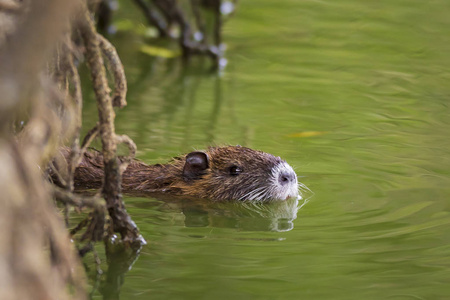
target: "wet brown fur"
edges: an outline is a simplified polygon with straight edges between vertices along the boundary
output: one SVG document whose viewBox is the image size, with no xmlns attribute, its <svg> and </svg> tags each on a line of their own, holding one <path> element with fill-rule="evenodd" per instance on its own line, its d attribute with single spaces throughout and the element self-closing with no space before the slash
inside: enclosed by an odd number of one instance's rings
<svg viewBox="0 0 450 300">
<path fill-rule="evenodd" d="M 240 146 L 227 146 L 225 147 L 211 147 L 204 151 L 209 161 L 209 166 L 199 174 L 187 177 L 184 171 L 187 155 L 176 157 L 166 164 L 148 165 L 135 159 L 131 162 L 123 174 L 122 188 L 124 192 L 131 192 L 168 193 L 176 195 L 181 195 L 199 198 L 207 198 L 219 200 L 239 199 L 259 187 L 269 184 L 269 175 L 273 167 L 282 161 L 280 158 L 267 153 Z M 75 172 L 75 187 L 85 189 L 100 188 L 102 184 L 103 172 L 103 158 L 100 152 L 90 151 L 85 154 L 82 162 Z M 229 169 L 234 167 L 239 167 L 242 172 L 238 175 L 232 176 Z M 67 157 L 68 151 L 63 155 Z"/>
</svg>

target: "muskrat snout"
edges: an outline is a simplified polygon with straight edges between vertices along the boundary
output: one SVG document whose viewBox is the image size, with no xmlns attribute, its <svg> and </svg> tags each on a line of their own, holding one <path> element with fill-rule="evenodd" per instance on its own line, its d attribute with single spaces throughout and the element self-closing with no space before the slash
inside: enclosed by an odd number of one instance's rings
<svg viewBox="0 0 450 300">
<path fill-rule="evenodd" d="M 285 200 L 285 199 L 298 197 L 299 193 L 298 192 L 298 185 L 297 176 L 293 169 L 289 164 L 284 161 L 282 161 L 274 166 L 272 172 L 272 184 L 273 198 Z"/>
</svg>

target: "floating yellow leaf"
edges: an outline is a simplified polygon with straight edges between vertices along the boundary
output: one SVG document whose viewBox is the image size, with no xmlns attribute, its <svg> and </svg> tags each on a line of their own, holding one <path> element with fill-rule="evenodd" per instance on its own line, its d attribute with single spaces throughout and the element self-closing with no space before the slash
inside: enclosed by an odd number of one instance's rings
<svg viewBox="0 0 450 300">
<path fill-rule="evenodd" d="M 297 138 L 308 137 L 316 136 L 325 134 L 328 132 L 322 131 L 307 131 L 303 132 L 300 132 L 287 135 L 287 137 Z"/>
<path fill-rule="evenodd" d="M 155 47 L 156 46 L 143 45 L 142 47 L 141 45 L 140 51 L 151 56 L 155 56 L 167 58 L 171 58 L 176 57 L 180 55 L 180 52 L 178 51 L 173 51 L 165 48 Z"/>
</svg>

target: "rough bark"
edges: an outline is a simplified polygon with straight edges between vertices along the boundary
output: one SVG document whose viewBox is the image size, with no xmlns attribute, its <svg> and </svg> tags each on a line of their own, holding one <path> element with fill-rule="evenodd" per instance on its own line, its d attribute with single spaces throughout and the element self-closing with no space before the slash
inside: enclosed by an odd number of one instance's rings
<svg viewBox="0 0 450 300">
<path fill-rule="evenodd" d="M 62 131 L 67 129 L 66 122 L 54 107 L 63 107 L 65 103 L 64 98 L 48 84 L 48 80 L 42 75 L 43 68 L 55 45 L 63 36 L 76 3 L 53 0 L 43 0 L 27 2 L 14 2 L 15 8 L 11 6 L 6 8 L 15 12 L 10 30 L 4 31 L 5 27 L 0 27 L 1 35 L 6 39 L 0 39 L 0 116 L 0 187 L 2 194 L 0 201 L 0 221 L 2 228 L 0 235 L 0 299 L 85 299 L 83 271 L 63 223 L 53 204 L 49 186 L 44 180 L 38 166 L 44 165 L 48 156 L 55 148 L 55 142 Z M 25 126 L 17 136 L 13 136 L 12 124 L 15 118 L 21 119 Z M 5 5 L 0 5 L 0 19 L 6 18 Z M 70 108 L 66 113 L 70 115 Z M 71 291 L 67 290 L 72 285 Z M 25 9 L 26 4 L 30 5 Z"/>
</svg>

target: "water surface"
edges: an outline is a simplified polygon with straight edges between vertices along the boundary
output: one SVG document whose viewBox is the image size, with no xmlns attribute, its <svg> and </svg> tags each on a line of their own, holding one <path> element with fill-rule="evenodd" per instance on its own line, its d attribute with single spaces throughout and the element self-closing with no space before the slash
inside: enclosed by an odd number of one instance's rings
<svg viewBox="0 0 450 300">
<path fill-rule="evenodd" d="M 216 204 L 170 201 L 151 198 L 126 197 L 128 210 L 148 243 L 131 269 L 124 276 L 120 299 L 448 299 L 450 295 L 450 140 L 450 84 L 450 2 L 441 0 L 429 1 L 261 1 L 240 1 L 236 16 L 227 22 L 224 31 L 229 66 L 219 74 L 209 72 L 208 60 L 196 59 L 186 68 L 178 58 L 151 57 L 138 51 L 143 43 L 166 47 L 172 47 L 131 32 L 119 32 L 113 39 L 124 62 L 129 83 L 128 106 L 117 114 L 117 131 L 131 136 L 138 145 L 138 157 L 149 163 L 163 162 L 174 156 L 210 145 L 239 144 L 281 156 L 294 167 L 300 178 L 314 193 L 298 212 L 290 206 L 261 208 L 243 207 L 234 203 Z M 133 7 L 126 7 L 121 16 L 137 23 L 140 17 Z M 95 123 L 94 103 L 86 103 L 86 124 Z M 97 289 L 92 298 L 103 298 Z"/>
</svg>

